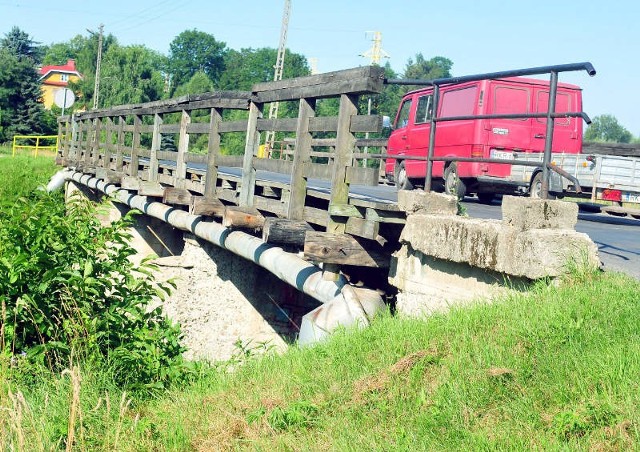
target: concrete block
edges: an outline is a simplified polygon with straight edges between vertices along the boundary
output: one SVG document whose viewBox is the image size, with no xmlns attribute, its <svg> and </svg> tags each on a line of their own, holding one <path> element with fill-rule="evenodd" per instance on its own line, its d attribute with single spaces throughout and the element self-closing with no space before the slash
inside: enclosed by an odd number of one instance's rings
<svg viewBox="0 0 640 452">
<path fill-rule="evenodd" d="M 403 242 L 408 243 L 415 249 L 429 256 L 454 262 L 464 262 L 480 268 L 495 269 L 499 255 L 504 253 L 515 231 L 513 228 L 504 228 L 501 221 L 473 219 L 456 216 L 439 216 L 419 214 L 409 215 L 400 239 Z"/>
<path fill-rule="evenodd" d="M 423 190 L 398 190 L 398 207 L 409 214 L 417 212 L 438 215 L 457 215 L 458 208 L 457 205 L 457 200 L 455 197 L 445 194 L 433 192 L 426 192 Z"/>
<path fill-rule="evenodd" d="M 577 222 L 578 208 L 578 204 L 555 200 L 550 200 L 534 199 L 526 197 L 503 196 L 502 208 L 503 220 L 507 226 L 511 226 L 521 231 L 536 229 L 574 229 Z"/>
</svg>

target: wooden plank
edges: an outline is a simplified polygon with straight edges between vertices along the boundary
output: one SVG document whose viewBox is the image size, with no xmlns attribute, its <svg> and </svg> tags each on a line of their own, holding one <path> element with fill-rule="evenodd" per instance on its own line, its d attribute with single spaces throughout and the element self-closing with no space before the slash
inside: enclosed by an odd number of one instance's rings
<svg viewBox="0 0 640 452">
<path fill-rule="evenodd" d="M 141 182 L 137 177 L 133 177 L 128 175 L 123 175 L 121 178 L 121 188 L 125 189 L 126 190 L 138 191 L 140 186 L 140 182 Z"/>
<path fill-rule="evenodd" d="M 360 209 L 354 205 L 348 204 L 330 204 L 328 211 L 330 216 L 334 216 L 353 217 L 364 219 L 365 215 L 364 209 Z"/>
<path fill-rule="evenodd" d="M 228 206 L 223 213 L 222 226 L 229 228 L 234 228 L 251 229 L 256 230 L 262 228 L 265 221 L 264 217 L 255 207 L 242 207 Z"/>
<path fill-rule="evenodd" d="M 184 205 L 191 206 L 192 202 L 193 195 L 188 190 L 179 188 L 171 187 L 165 187 L 163 193 L 163 201 L 165 204 L 180 205 Z"/>
<path fill-rule="evenodd" d="M 185 156 L 188 151 L 189 143 L 189 135 L 187 132 L 187 127 L 190 123 L 191 119 L 189 113 L 183 109 L 181 118 L 179 139 L 177 156 L 176 161 L 176 179 L 186 179 L 186 167 Z"/>
<path fill-rule="evenodd" d="M 208 134 L 209 132 L 209 127 L 210 127 L 209 123 L 192 123 L 187 126 L 187 133 L 192 134 Z"/>
<path fill-rule="evenodd" d="M 263 228 L 262 238 L 265 243 L 273 243 L 303 246 L 305 241 L 305 232 L 314 230 L 306 221 L 283 219 L 274 217 L 266 218 Z"/>
<path fill-rule="evenodd" d="M 243 161 L 242 180 L 240 189 L 240 193 L 238 201 L 240 206 L 245 207 L 251 207 L 253 204 L 253 199 L 255 190 L 256 170 L 253 161 L 258 152 L 260 135 L 257 129 L 257 120 L 261 117 L 263 105 L 252 102 L 249 111 L 249 119 L 247 125 L 247 134 Z"/>
<path fill-rule="evenodd" d="M 141 138 L 141 134 L 140 129 L 142 122 L 142 118 L 138 115 L 134 115 L 134 124 L 132 146 L 130 165 L 130 169 L 129 174 L 132 176 L 137 176 L 139 167 L 139 158 L 138 151 L 140 147 Z"/>
<path fill-rule="evenodd" d="M 248 127 L 248 120 L 244 119 L 246 120 L 225 121 L 220 124 L 220 133 L 235 132 L 246 132 Z"/>
<path fill-rule="evenodd" d="M 361 239 L 359 240 L 349 235 L 324 232 L 311 231 L 306 233 L 304 247 L 304 257 L 313 261 L 334 264 L 384 268 L 389 267 L 390 256 L 386 253 L 384 253 L 382 247 L 375 242 L 368 243 Z"/>
<path fill-rule="evenodd" d="M 372 208 L 366 208 L 366 213 L 365 217 L 367 220 L 374 221 L 382 223 L 401 224 L 406 224 L 406 214 L 402 212 L 389 211 L 383 210 L 379 210 Z"/>
<path fill-rule="evenodd" d="M 160 160 L 176 161 L 177 159 L 177 152 L 171 151 L 157 151 L 157 158 Z"/>
<path fill-rule="evenodd" d="M 121 172 L 117 172 L 110 170 L 108 170 L 106 175 L 105 182 L 109 184 L 122 184 L 123 173 Z"/>
<path fill-rule="evenodd" d="M 345 231 L 348 234 L 372 240 L 374 240 L 378 237 L 380 224 L 379 222 L 372 221 L 354 217 L 350 217 L 347 221 Z"/>
<path fill-rule="evenodd" d="M 640 157 L 640 144 L 634 144 L 612 143 L 590 142 L 583 142 L 582 154 L 589 154 L 610 155 L 630 157 Z"/>
<path fill-rule="evenodd" d="M 304 209 L 304 220 L 310 223 L 326 227 L 329 221 L 329 215 L 327 211 L 322 209 L 311 207 L 306 206 Z"/>
<path fill-rule="evenodd" d="M 187 153 L 185 156 L 185 162 L 188 163 L 206 163 L 208 158 L 206 154 L 201 154 Z"/>
<path fill-rule="evenodd" d="M 293 220 L 302 220 L 304 217 L 304 210 L 307 188 L 307 176 L 304 169 L 311 163 L 311 145 L 312 135 L 309 129 L 310 120 L 315 116 L 316 103 L 315 99 L 300 99 L 299 106 L 299 110 L 297 122 L 295 147 L 296 151 L 293 157 L 293 162 L 290 169 L 291 175 L 291 193 L 288 206 L 287 217 Z"/>
<path fill-rule="evenodd" d="M 158 177 L 158 152 L 161 146 L 161 135 L 160 130 L 163 123 L 163 117 L 159 114 L 154 114 L 154 121 L 152 139 L 152 143 L 150 152 L 149 169 L 149 179 L 152 181 L 157 181 Z"/>
<path fill-rule="evenodd" d="M 279 173 L 284 174 L 290 174 L 292 170 L 293 164 L 291 161 L 272 159 L 260 158 L 254 157 L 254 167 L 256 170 L 260 170 Z"/>
<path fill-rule="evenodd" d="M 208 199 L 204 197 L 200 196 L 192 196 L 189 211 L 191 214 L 196 215 L 222 217 L 223 214 L 226 207 L 220 200 L 214 198 Z"/>
<path fill-rule="evenodd" d="M 368 66 L 358 68 L 284 80 L 275 82 L 258 83 L 253 86 L 252 90 L 257 96 L 257 102 L 266 102 L 296 100 L 303 98 L 314 98 L 331 97 L 336 95 L 347 94 L 380 93 L 383 89 L 384 68 L 376 66 Z"/>
<path fill-rule="evenodd" d="M 331 190 L 330 205 L 343 205 L 348 203 L 349 193 L 349 182 L 347 176 L 347 169 L 351 164 L 353 151 L 355 146 L 355 137 L 350 131 L 350 125 L 351 117 L 357 113 L 357 97 L 344 94 L 340 97 L 339 120 L 336 141 L 336 153 L 331 184 Z M 328 232 L 337 233 L 344 233 L 346 225 L 344 218 L 330 216 L 330 220 L 327 229 Z"/>
<path fill-rule="evenodd" d="M 138 194 L 142 196 L 157 197 L 162 198 L 164 194 L 164 187 L 160 183 L 153 181 L 139 181 Z"/>
<path fill-rule="evenodd" d="M 217 181 L 219 158 L 221 139 L 220 128 L 222 121 L 222 110 L 214 108 L 210 109 L 210 122 L 208 143 L 207 164 L 207 173 L 205 179 L 205 187 L 204 192 L 206 199 L 213 199 L 215 196 Z"/>
<path fill-rule="evenodd" d="M 291 132 L 295 132 L 297 128 L 297 118 L 270 118 L 268 119 L 258 119 L 257 126 L 259 131 Z"/>
<path fill-rule="evenodd" d="M 254 207 L 262 211 L 269 212 L 279 217 L 282 217 L 286 215 L 286 205 L 283 201 L 263 197 L 261 196 L 254 196 Z"/>
<path fill-rule="evenodd" d="M 355 115 L 351 118 L 350 131 L 354 133 L 362 132 L 361 133 L 371 132 L 376 133 L 382 131 L 382 116 L 378 115 Z M 338 117 L 315 117 L 309 121 L 309 130 L 312 132 L 336 132 L 338 124 Z"/>
<path fill-rule="evenodd" d="M 215 158 L 219 166 L 236 167 L 241 167 L 243 163 L 243 157 L 234 155 L 220 155 Z"/>
<path fill-rule="evenodd" d="M 160 127 L 160 133 L 165 134 L 175 134 L 180 133 L 180 129 L 181 125 L 179 124 L 162 124 Z"/>
</svg>

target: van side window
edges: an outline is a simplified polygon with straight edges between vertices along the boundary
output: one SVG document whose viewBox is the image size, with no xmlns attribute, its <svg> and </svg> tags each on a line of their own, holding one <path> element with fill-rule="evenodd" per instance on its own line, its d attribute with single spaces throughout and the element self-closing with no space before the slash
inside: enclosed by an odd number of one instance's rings
<svg viewBox="0 0 640 452">
<path fill-rule="evenodd" d="M 570 95 L 566 93 L 557 93 L 555 111 L 558 113 L 564 113 L 571 112 L 571 108 Z M 539 91 L 537 97 L 537 107 L 536 109 L 538 113 L 547 113 L 548 109 L 549 93 L 548 91 Z M 569 116 L 564 118 L 556 118 L 555 124 L 560 125 L 567 125 L 571 122 Z M 546 123 L 546 118 L 537 118 L 537 122 Z"/>
<path fill-rule="evenodd" d="M 494 93 L 494 114 L 525 114 L 529 113 L 530 97 L 530 89 L 517 88 L 504 86 L 496 86 Z M 526 121 L 526 118 L 519 118 L 511 120 Z"/>
<path fill-rule="evenodd" d="M 396 119 L 395 128 L 398 129 L 406 127 L 409 121 L 409 117 L 411 106 L 411 99 L 406 99 L 403 103 Z"/>
<path fill-rule="evenodd" d="M 468 87 L 444 92 L 439 108 L 439 117 L 448 117 L 473 115 L 477 97 L 477 87 L 476 85 Z"/>
<path fill-rule="evenodd" d="M 425 123 L 430 121 L 432 116 L 432 95 L 425 95 L 418 98 L 418 101 L 416 111 L 415 124 L 420 124 Z"/>
</svg>

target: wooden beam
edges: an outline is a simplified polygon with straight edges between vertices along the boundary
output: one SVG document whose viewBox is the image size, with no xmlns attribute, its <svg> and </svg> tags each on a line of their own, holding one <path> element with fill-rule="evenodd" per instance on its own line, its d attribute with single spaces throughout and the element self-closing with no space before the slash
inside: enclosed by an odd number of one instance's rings
<svg viewBox="0 0 640 452">
<path fill-rule="evenodd" d="M 354 205 L 348 204 L 330 204 L 328 211 L 331 216 L 340 216 L 349 217 L 364 218 L 364 209 L 360 209 Z"/>
<path fill-rule="evenodd" d="M 204 194 L 207 199 L 214 199 L 216 190 L 218 169 L 217 159 L 220 152 L 220 145 L 221 141 L 220 126 L 222 122 L 222 111 L 213 107 L 210 111 L 210 126 L 208 143 L 207 166 L 207 172 L 205 178 L 205 187 Z"/>
<path fill-rule="evenodd" d="M 189 212 L 194 215 L 211 216 L 218 217 L 222 217 L 226 207 L 220 200 L 213 198 L 208 198 L 200 196 L 192 196 L 191 201 Z"/>
<path fill-rule="evenodd" d="M 582 152 L 584 154 L 589 154 L 610 155 L 630 157 L 640 157 L 640 144 L 634 144 L 612 143 L 590 142 L 583 143 Z"/>
<path fill-rule="evenodd" d="M 165 188 L 157 182 L 149 181 L 139 181 L 139 185 L 138 194 L 142 196 L 156 197 L 163 198 Z"/>
<path fill-rule="evenodd" d="M 253 199 L 255 190 L 256 174 L 256 170 L 253 163 L 253 159 L 257 154 L 259 146 L 259 140 L 260 136 L 257 127 L 257 120 L 261 117 L 263 105 L 251 102 L 247 126 L 246 141 L 243 162 L 242 180 L 240 190 L 239 205 L 243 207 L 249 207 L 253 206 Z"/>
<path fill-rule="evenodd" d="M 264 216 L 256 209 L 252 207 L 240 207 L 230 206 L 225 209 L 223 216 L 222 223 L 224 227 L 233 228 L 252 229 L 254 230 L 261 229 L 265 221 Z"/>
<path fill-rule="evenodd" d="M 178 151 L 176 159 L 176 179 L 186 179 L 186 167 L 185 156 L 188 151 L 189 143 L 189 135 L 187 132 L 187 127 L 191 120 L 189 113 L 184 110 L 182 110 L 178 148 Z"/>
<path fill-rule="evenodd" d="M 160 149 L 161 145 L 161 136 L 160 129 L 164 120 L 160 114 L 155 114 L 154 119 L 152 141 L 149 160 L 149 180 L 154 181 L 158 181 L 158 156 L 157 154 Z"/>
<path fill-rule="evenodd" d="M 167 204 L 178 205 L 184 205 L 191 206 L 192 202 L 193 195 L 189 191 L 185 189 L 172 187 L 165 187 L 163 194 L 163 203 Z"/>
<path fill-rule="evenodd" d="M 291 172 L 291 192 L 287 212 L 287 218 L 294 220 L 302 220 L 304 217 L 304 210 L 307 188 L 307 177 L 305 173 L 305 167 L 311 163 L 311 145 L 312 135 L 309 130 L 309 123 L 311 118 L 315 116 L 315 110 L 316 104 L 315 99 L 300 99 L 296 132 L 295 151 Z"/>
<path fill-rule="evenodd" d="M 349 235 L 314 231 L 305 233 L 304 256 L 312 261 L 332 264 L 349 265 L 371 267 L 380 267 L 385 268 L 389 266 L 390 256 L 382 251 L 382 247 L 376 243 L 366 244 L 364 240 L 359 240 Z"/>
<path fill-rule="evenodd" d="M 305 242 L 305 232 L 314 230 L 307 222 L 303 221 L 284 219 L 273 217 L 269 217 L 264 221 L 262 238 L 265 243 L 270 243 L 296 245 L 303 246 Z"/>
<path fill-rule="evenodd" d="M 121 179 L 121 188 L 127 190 L 138 191 L 140 187 L 140 183 L 141 181 L 136 177 L 131 176 L 127 175 L 123 175 Z"/>
<path fill-rule="evenodd" d="M 124 129 L 125 117 L 119 115 L 118 120 L 116 147 L 116 162 L 115 171 L 121 172 L 123 167 L 123 158 L 124 136 Z"/>
<path fill-rule="evenodd" d="M 130 166 L 129 174 L 134 177 L 138 175 L 139 161 L 139 157 L 138 152 L 140 147 L 141 137 L 141 131 L 142 119 L 140 115 L 135 115 L 134 118 L 132 147 L 131 151 L 131 155 Z"/>
</svg>

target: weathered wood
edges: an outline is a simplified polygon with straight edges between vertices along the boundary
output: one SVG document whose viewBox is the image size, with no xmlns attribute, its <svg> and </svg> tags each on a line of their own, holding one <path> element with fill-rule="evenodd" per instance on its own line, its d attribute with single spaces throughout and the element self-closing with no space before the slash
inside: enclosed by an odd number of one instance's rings
<svg viewBox="0 0 640 452">
<path fill-rule="evenodd" d="M 311 231 L 306 233 L 304 247 L 304 257 L 313 261 L 332 264 L 349 265 L 372 267 L 381 267 L 385 268 L 389 266 L 390 256 L 382 251 L 382 247 L 375 242 L 367 243 L 362 239 L 358 240 L 350 235 L 342 234 L 335 234 L 324 232 Z"/>
<path fill-rule="evenodd" d="M 274 217 L 270 217 L 265 220 L 263 228 L 262 237 L 263 241 L 268 243 L 286 244 L 304 246 L 305 238 L 306 231 L 313 231 L 313 229 L 308 223 L 304 221 L 284 219 Z"/>
<path fill-rule="evenodd" d="M 589 154 L 610 155 L 630 157 L 640 157 L 640 145 L 636 144 L 609 143 L 583 142 L 582 154 Z"/>
<path fill-rule="evenodd" d="M 142 196 L 156 197 L 163 198 L 165 189 L 160 183 L 153 181 L 139 181 L 138 194 Z"/>
<path fill-rule="evenodd" d="M 177 156 L 176 159 L 176 179 L 186 179 L 186 168 L 185 155 L 188 151 L 189 143 L 189 135 L 187 132 L 187 127 L 190 123 L 191 120 L 190 115 L 187 111 L 183 110 L 181 118 L 179 139 Z"/>
<path fill-rule="evenodd" d="M 259 142 L 260 136 L 257 127 L 257 120 L 261 117 L 263 105 L 252 102 L 250 106 L 246 140 L 243 162 L 242 180 L 240 190 L 239 201 L 239 205 L 243 207 L 249 207 L 253 206 L 253 199 L 255 190 L 256 170 L 253 163 L 253 159 L 257 154 L 259 147 Z"/>
<path fill-rule="evenodd" d="M 178 205 L 186 205 L 190 206 L 192 203 L 193 196 L 188 190 L 172 187 L 165 187 L 163 194 L 163 201 L 165 204 Z"/>
<path fill-rule="evenodd" d="M 108 169 L 105 179 L 104 179 L 107 184 L 120 184 L 122 183 L 123 173 L 121 172 L 116 172 Z"/>
<path fill-rule="evenodd" d="M 350 125 L 350 130 L 352 133 L 363 132 L 361 133 L 370 132 L 376 133 L 382 131 L 382 116 L 378 115 L 354 115 Z M 337 131 L 338 121 L 338 117 L 316 117 L 309 121 L 309 130 L 312 132 L 333 132 Z"/>
<path fill-rule="evenodd" d="M 259 131 L 290 132 L 295 132 L 297 127 L 297 118 L 269 118 L 267 119 L 259 119 L 257 123 L 257 127 Z"/>
<path fill-rule="evenodd" d="M 256 208 L 250 207 L 242 207 L 228 206 L 224 212 L 222 222 L 223 226 L 229 228 L 234 228 L 251 229 L 256 230 L 262 228 L 265 221 L 264 217 Z"/>
<path fill-rule="evenodd" d="M 372 208 L 366 208 L 366 213 L 365 218 L 368 220 L 383 223 L 402 224 L 406 224 L 406 215 L 404 212 L 400 212 L 384 210 L 379 210 Z"/>
<path fill-rule="evenodd" d="M 345 231 L 348 234 L 369 239 L 374 240 L 378 237 L 380 224 L 379 222 L 372 221 L 354 217 L 350 217 L 347 221 Z"/>
<path fill-rule="evenodd" d="M 152 142 L 150 153 L 149 166 L 149 180 L 153 181 L 157 181 L 158 177 L 158 151 L 160 150 L 161 142 L 161 136 L 160 129 L 163 123 L 163 119 L 161 115 L 155 113 L 154 118 Z"/>
<path fill-rule="evenodd" d="M 261 158 L 254 157 L 254 167 L 256 170 L 260 170 L 279 173 L 284 174 L 291 174 L 293 165 L 291 161 L 271 159 Z"/>
<path fill-rule="evenodd" d="M 117 134 L 116 151 L 116 158 L 115 171 L 120 172 L 122 171 L 123 167 L 124 140 L 124 133 L 125 117 L 119 115 L 118 120 Z"/>
<path fill-rule="evenodd" d="M 139 156 L 138 152 L 140 147 L 141 135 L 141 131 L 142 119 L 140 115 L 135 115 L 134 117 L 132 146 L 131 155 L 129 174 L 132 176 L 137 176 L 139 167 Z"/>
<path fill-rule="evenodd" d="M 307 188 L 307 180 L 305 168 L 311 163 L 311 145 L 312 135 L 309 129 L 310 119 L 314 117 L 316 104 L 315 99 L 300 99 L 296 132 L 295 151 L 291 171 L 291 193 L 287 213 L 287 217 L 294 220 L 302 220 L 304 217 L 304 210 Z"/>
<path fill-rule="evenodd" d="M 284 80 L 275 82 L 258 83 L 253 86 L 252 91 L 257 95 L 259 103 L 296 100 L 303 98 L 317 98 L 330 97 L 347 93 L 358 94 L 382 92 L 383 88 L 384 69 L 377 66 L 368 66 L 358 68 Z"/>
<path fill-rule="evenodd" d="M 200 196 L 192 196 L 191 201 L 190 209 L 189 210 L 191 214 L 196 215 L 222 217 L 226 207 L 222 202 L 217 199 L 212 198 L 210 199 Z"/>
<path fill-rule="evenodd" d="M 355 137 L 350 131 L 350 125 L 351 117 L 357 113 L 357 96 L 342 94 L 340 100 L 338 129 L 336 139 L 336 152 L 331 185 L 331 190 L 330 205 L 344 205 L 348 203 L 349 191 L 349 183 L 347 179 L 347 169 L 351 164 L 353 151 L 355 146 Z M 334 217 L 330 216 L 330 221 L 327 227 L 327 231 L 335 233 L 345 233 L 346 222 L 343 217 Z"/>
<path fill-rule="evenodd" d="M 123 175 L 121 178 L 121 188 L 128 190 L 136 191 L 139 190 L 140 184 L 141 181 L 136 177 L 131 176 L 127 175 Z"/>
<path fill-rule="evenodd" d="M 340 216 L 349 217 L 364 218 L 364 209 L 362 209 L 350 204 L 330 204 L 328 211 L 331 216 Z"/>
<path fill-rule="evenodd" d="M 208 142 L 207 165 L 207 173 L 205 179 L 205 188 L 204 193 L 206 198 L 213 199 L 216 191 L 218 170 L 218 163 L 217 161 L 220 150 L 221 137 L 220 130 L 220 126 L 222 122 L 222 111 L 213 107 L 210 111 L 209 137 Z"/>
<path fill-rule="evenodd" d="M 105 180 L 106 178 L 107 173 L 107 169 L 103 167 L 97 167 L 95 173 L 95 177 L 98 179 Z"/>
</svg>

